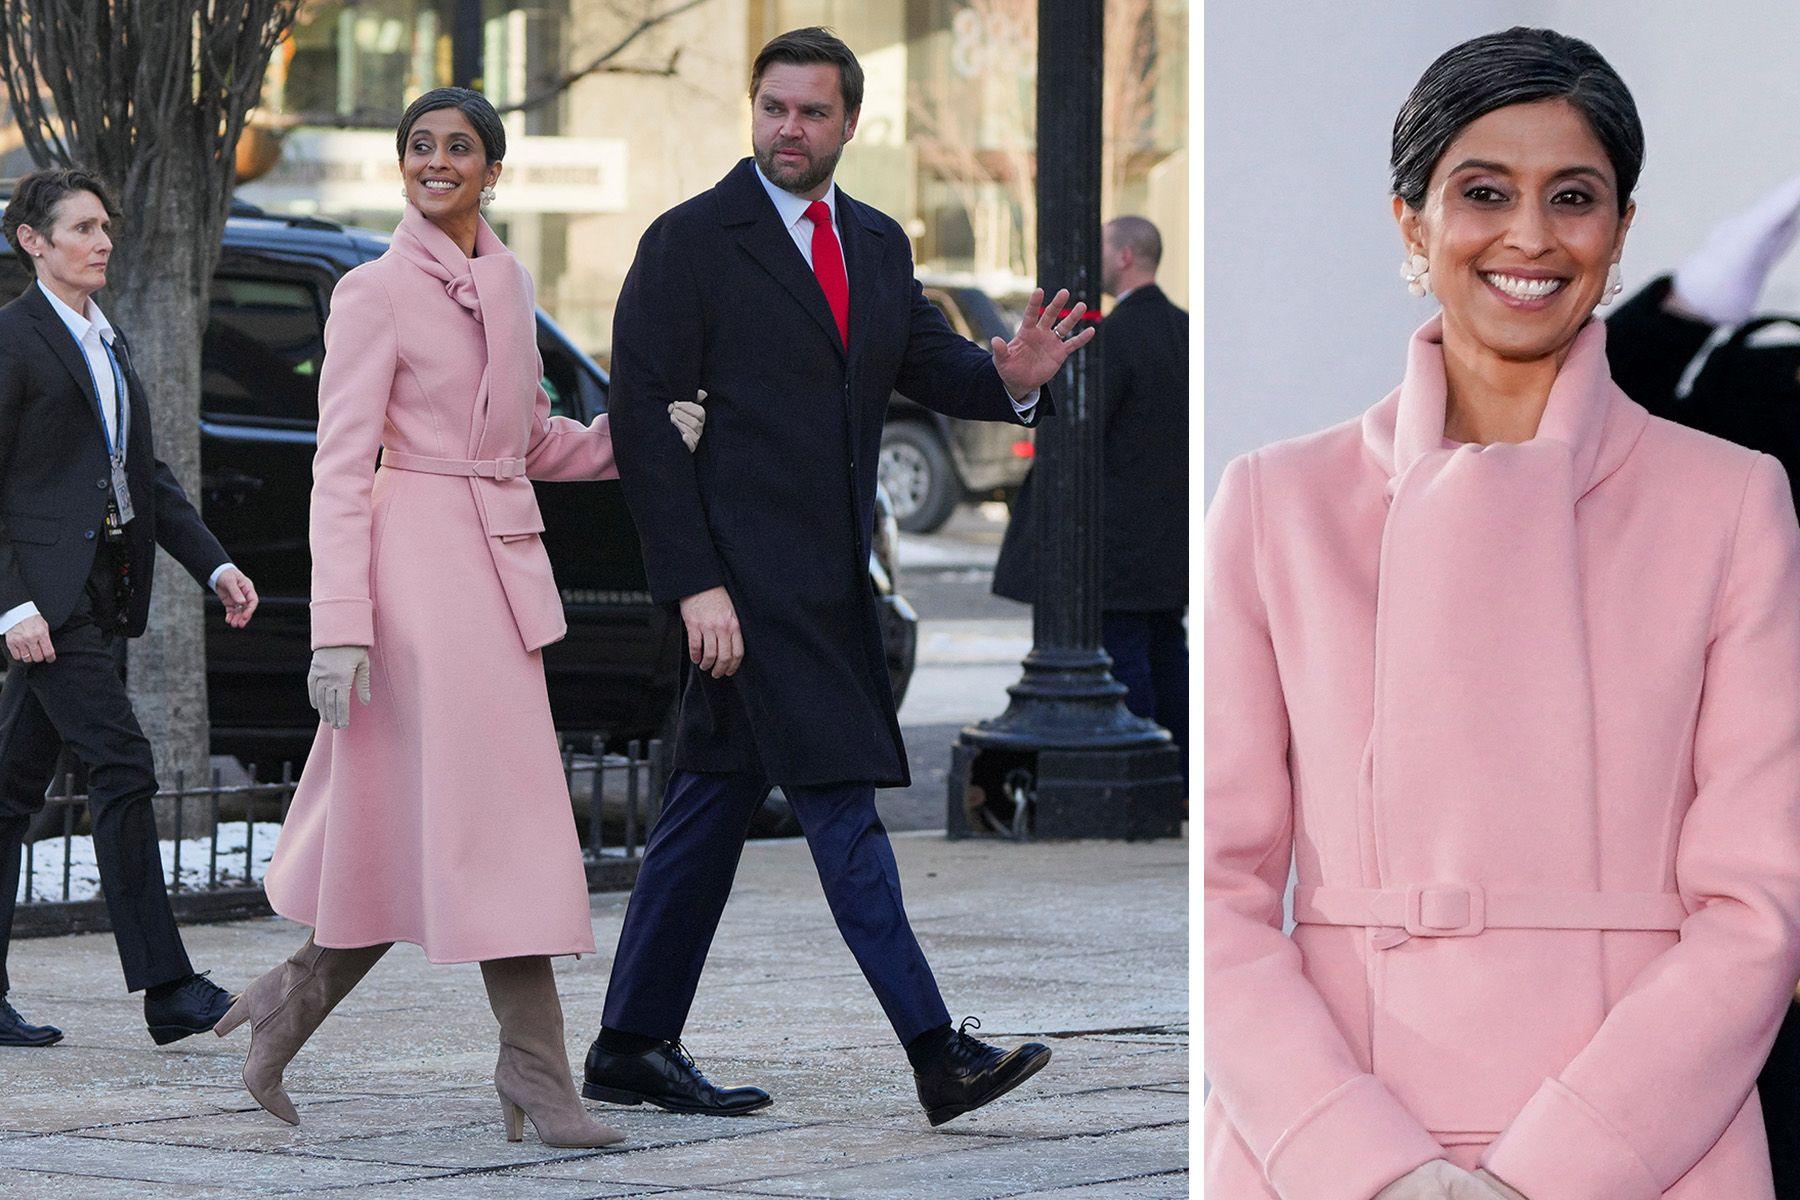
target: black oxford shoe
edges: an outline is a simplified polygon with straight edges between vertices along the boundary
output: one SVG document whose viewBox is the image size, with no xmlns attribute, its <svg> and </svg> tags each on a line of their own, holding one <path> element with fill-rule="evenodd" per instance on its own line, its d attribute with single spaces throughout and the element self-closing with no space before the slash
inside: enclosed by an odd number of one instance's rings
<svg viewBox="0 0 1800 1200">
<path fill-rule="evenodd" d="M 0 1046 L 33 1047 L 44 1047 L 53 1045 L 60 1041 L 64 1035 L 60 1029 L 49 1025 L 38 1026 L 29 1024 L 4 998 L 0 998 Z"/>
<path fill-rule="evenodd" d="M 965 1031 L 972 1024 L 979 1029 L 980 1021 L 970 1016 L 925 1069 L 914 1071 L 918 1096 L 931 1125 L 935 1127 L 986 1104 L 1012 1090 L 1050 1062 L 1051 1049 L 1040 1043 L 1027 1043 L 1007 1052 L 981 1041 Z"/>
<path fill-rule="evenodd" d="M 582 1095 L 589 1099 L 627 1105 L 648 1103 L 673 1113 L 732 1116 L 746 1114 L 769 1106 L 773 1099 L 764 1091 L 756 1087 L 719 1088 L 704 1077 L 680 1043 L 664 1042 L 636 1055 L 608 1052 L 596 1041 L 590 1048 L 585 1065 Z"/>
<path fill-rule="evenodd" d="M 232 1005 L 232 996 L 202 975 L 192 975 L 164 997 L 152 998 L 147 992 L 144 1001 L 145 1020 L 154 1043 L 163 1045 L 212 1029 Z"/>
</svg>

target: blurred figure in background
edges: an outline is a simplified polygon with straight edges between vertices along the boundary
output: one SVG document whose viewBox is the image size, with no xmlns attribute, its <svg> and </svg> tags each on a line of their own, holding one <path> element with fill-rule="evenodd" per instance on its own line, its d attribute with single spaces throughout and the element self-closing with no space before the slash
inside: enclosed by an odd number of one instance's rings
<svg viewBox="0 0 1800 1200">
<path fill-rule="evenodd" d="M 1628 300 L 1608 322 L 1607 352 L 1615 379 L 1632 398 L 1659 415 L 1775 456 L 1785 465 L 1791 484 L 1800 472 L 1800 317 L 1754 315 L 1770 272 L 1793 245 L 1800 228 L 1800 176 L 1794 176 L 1764 196 L 1755 205 L 1724 220 L 1672 275 L 1656 278 Z M 1800 1200 L 1800 1011 L 1791 1005 L 1757 1084 L 1769 1140 L 1776 1196 L 1784 1200 Z"/>
<path fill-rule="evenodd" d="M 1128 688 L 1126 703 L 1131 712 L 1167 728 L 1181 752 L 1182 776 L 1187 779 L 1188 658 L 1185 622 L 1188 591 L 1188 408 L 1189 314 L 1171 302 L 1154 281 L 1163 249 L 1160 234 L 1149 220 L 1128 214 L 1105 224 L 1102 241 L 1102 286 L 1118 302 L 1103 323 L 1103 594 L 1102 638 L 1115 677 Z M 1036 595 L 1036 551 L 1030 475 L 1018 494 L 994 574 L 994 593 L 1030 604 Z"/>
</svg>

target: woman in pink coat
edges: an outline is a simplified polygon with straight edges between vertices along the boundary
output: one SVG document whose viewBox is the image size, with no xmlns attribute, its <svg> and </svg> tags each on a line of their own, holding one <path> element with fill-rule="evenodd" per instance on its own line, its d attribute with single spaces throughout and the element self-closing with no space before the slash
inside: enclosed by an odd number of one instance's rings
<svg viewBox="0 0 1800 1200">
<path fill-rule="evenodd" d="M 1643 140 L 1629 91 L 1590 45 L 1546 31 L 1517 29 L 1457 46 L 1425 72 L 1394 126 L 1394 200 L 1412 286 L 1443 309 L 1413 337 L 1401 386 L 1355 421 L 1250 454 L 1230 465 L 1207 516 L 1205 942 L 1208 1195 L 1234 1200 L 1342 1200 L 1507 1197 L 1534 1200 L 1767 1200 L 1773 1191 L 1754 1082 L 1800 972 L 1800 533 L 1783 471 L 1775 460 L 1649 416 L 1610 381 L 1594 307 L 1616 293 Z M 1281 932 L 1290 858 L 1297 877 L 1291 938 Z"/>
<path fill-rule="evenodd" d="M 509 1139 L 518 1140 L 527 1115 L 546 1144 L 604 1146 L 623 1136 L 586 1116 L 572 1085 L 549 956 L 595 951 L 584 868 L 546 693 L 541 648 L 566 633 L 531 480 L 616 478 L 607 416 L 587 426 L 550 414 L 538 360 L 532 280 L 479 215 L 500 174 L 505 132 L 491 105 L 475 91 L 439 88 L 411 104 L 396 137 L 408 208 L 386 254 L 349 272 L 335 289 L 327 328 L 311 508 L 313 699 L 323 718 L 264 884 L 273 909 L 314 930 L 300 951 L 252 984 L 216 1028 L 222 1036 L 248 1020 L 253 1028 L 243 1079 L 261 1105 L 292 1124 L 299 1118 L 282 1085 L 283 1068 L 330 1011 L 395 940 L 418 943 L 432 962 L 479 962 L 502 1034 L 495 1080 Z M 698 437 L 698 408 L 684 406 L 685 435 Z M 350 692 L 363 702 L 352 720 Z"/>
</svg>

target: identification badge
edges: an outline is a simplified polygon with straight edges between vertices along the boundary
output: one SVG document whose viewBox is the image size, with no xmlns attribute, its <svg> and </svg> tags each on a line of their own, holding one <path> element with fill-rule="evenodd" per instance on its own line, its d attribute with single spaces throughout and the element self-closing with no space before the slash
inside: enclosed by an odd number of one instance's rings
<svg viewBox="0 0 1800 1200">
<path fill-rule="evenodd" d="M 131 503 L 129 487 L 124 465 L 121 461 L 114 459 L 111 464 L 111 485 L 119 522 L 123 524 L 129 523 L 134 515 Z"/>
</svg>

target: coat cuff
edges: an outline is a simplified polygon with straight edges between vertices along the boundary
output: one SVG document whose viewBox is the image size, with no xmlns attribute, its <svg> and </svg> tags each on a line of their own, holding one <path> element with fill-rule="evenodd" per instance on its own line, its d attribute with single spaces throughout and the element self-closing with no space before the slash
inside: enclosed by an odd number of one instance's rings
<svg viewBox="0 0 1800 1200">
<path fill-rule="evenodd" d="M 1442 1148 L 1374 1075 L 1366 1074 L 1353 1077 L 1318 1101 L 1276 1141 L 1263 1162 L 1265 1175 L 1282 1200 L 1334 1200 L 1369 1197 L 1422 1164 L 1445 1156 Z"/>
<path fill-rule="evenodd" d="M 1548 1078 L 1483 1155 L 1481 1165 L 1514 1189 L 1537 1200 L 1659 1200 L 1664 1191 L 1636 1151 L 1601 1114 L 1558 1080 Z"/>
<path fill-rule="evenodd" d="M 310 601 L 311 649 L 335 646 L 373 646 L 373 627 L 372 601 L 368 599 L 349 597 Z"/>
</svg>

